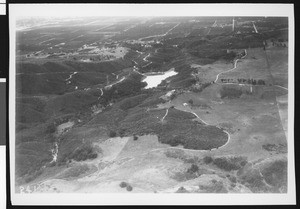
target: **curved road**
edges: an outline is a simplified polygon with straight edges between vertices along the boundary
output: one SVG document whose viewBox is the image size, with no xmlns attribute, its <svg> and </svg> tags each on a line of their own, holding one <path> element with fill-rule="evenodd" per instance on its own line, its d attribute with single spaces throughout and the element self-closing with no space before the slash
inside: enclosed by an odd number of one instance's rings
<svg viewBox="0 0 300 209">
<path fill-rule="evenodd" d="M 188 112 L 193 114 L 206 125 L 212 125 L 210 124 L 209 124 L 199 117 L 196 113 L 192 111 L 182 110 L 175 107 L 175 109 L 177 109 L 181 111 Z M 221 148 L 222 148 L 228 144 L 231 138 L 229 133 L 227 131 L 223 130 L 221 131 L 225 132 L 228 136 L 228 139 L 226 143 L 223 145 L 217 148 L 210 149 L 212 150 L 210 151 L 215 150 Z M 197 151 L 206 151 L 204 150 L 194 150 Z M 187 150 L 191 150 L 189 149 L 184 149 Z M 215 126 L 219 128 L 221 127 Z"/>
<path fill-rule="evenodd" d="M 218 74 L 217 74 L 216 78 L 213 83 L 216 83 L 219 77 L 220 74 L 221 76 L 221 74 L 229 72 L 236 69 L 237 65 L 237 62 L 241 59 L 245 58 L 247 55 L 247 51 L 245 48 L 245 55 L 239 59 L 236 59 L 234 65 L 234 67 L 233 68 L 223 72 L 221 72 Z"/>
</svg>

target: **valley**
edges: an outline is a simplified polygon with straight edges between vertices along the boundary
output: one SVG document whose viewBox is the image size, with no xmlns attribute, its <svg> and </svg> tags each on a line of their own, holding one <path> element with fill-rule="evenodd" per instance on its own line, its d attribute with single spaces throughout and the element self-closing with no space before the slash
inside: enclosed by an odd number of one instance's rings
<svg viewBox="0 0 300 209">
<path fill-rule="evenodd" d="M 96 193 L 100 192 L 137 193 L 287 193 L 288 49 L 287 18 L 271 17 L 208 17 L 166 17 L 115 19 L 100 21 L 95 17 L 69 24 L 62 22 L 58 25 L 38 23 L 44 27 L 34 27 L 24 20 L 17 33 L 16 94 L 16 191 L 22 193 Z"/>
</svg>

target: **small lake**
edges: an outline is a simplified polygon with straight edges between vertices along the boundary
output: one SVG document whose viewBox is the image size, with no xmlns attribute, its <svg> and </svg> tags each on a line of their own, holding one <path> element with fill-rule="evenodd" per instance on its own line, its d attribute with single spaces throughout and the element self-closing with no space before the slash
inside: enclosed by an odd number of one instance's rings
<svg viewBox="0 0 300 209">
<path fill-rule="evenodd" d="M 175 70 L 176 69 L 172 68 L 170 70 L 163 73 L 155 74 L 156 75 L 151 75 L 143 74 L 147 77 L 141 81 L 148 83 L 146 84 L 148 85 L 144 88 L 147 89 L 157 87 L 161 82 L 167 78 L 178 74 Z"/>
</svg>

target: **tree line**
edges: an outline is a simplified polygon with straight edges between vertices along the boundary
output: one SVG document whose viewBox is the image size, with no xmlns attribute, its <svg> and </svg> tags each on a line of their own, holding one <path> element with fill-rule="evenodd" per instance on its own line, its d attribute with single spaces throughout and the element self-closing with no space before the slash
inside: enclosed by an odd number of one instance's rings
<svg viewBox="0 0 300 209">
<path fill-rule="evenodd" d="M 253 85 L 266 85 L 265 81 L 261 79 L 250 79 L 238 78 L 237 81 L 239 83 L 241 83 L 245 84 L 245 83 Z M 229 79 L 222 78 L 224 79 L 220 79 L 222 83 L 235 83 L 234 79 L 228 78 Z"/>
</svg>

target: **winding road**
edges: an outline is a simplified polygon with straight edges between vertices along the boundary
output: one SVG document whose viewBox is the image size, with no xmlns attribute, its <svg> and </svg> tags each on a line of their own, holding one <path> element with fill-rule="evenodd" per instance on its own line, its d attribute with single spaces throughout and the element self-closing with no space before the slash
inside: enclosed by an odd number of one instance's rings
<svg viewBox="0 0 300 209">
<path fill-rule="evenodd" d="M 216 83 L 218 80 L 220 75 L 231 71 L 235 70 L 237 66 L 237 63 L 239 60 L 245 58 L 247 55 L 247 51 L 245 48 L 244 52 L 245 50 L 245 55 L 240 58 L 240 59 L 236 59 L 234 65 L 234 67 L 233 68 L 223 72 L 221 72 L 218 74 L 217 74 L 216 78 L 213 83 Z"/>
<path fill-rule="evenodd" d="M 191 113 L 195 115 L 199 120 L 206 125 L 211 125 L 211 126 L 213 125 L 209 124 L 199 117 L 195 112 L 181 109 L 179 109 L 175 107 L 175 109 L 182 111 Z M 225 147 L 229 142 L 231 138 L 229 133 L 227 131 L 223 130 L 221 131 L 225 132 L 228 136 L 227 142 L 223 145 L 217 148 L 215 148 L 211 149 L 211 151 Z M 204 151 L 202 150 L 196 150 L 199 151 Z M 219 128 L 221 127 L 215 126 Z"/>
</svg>

